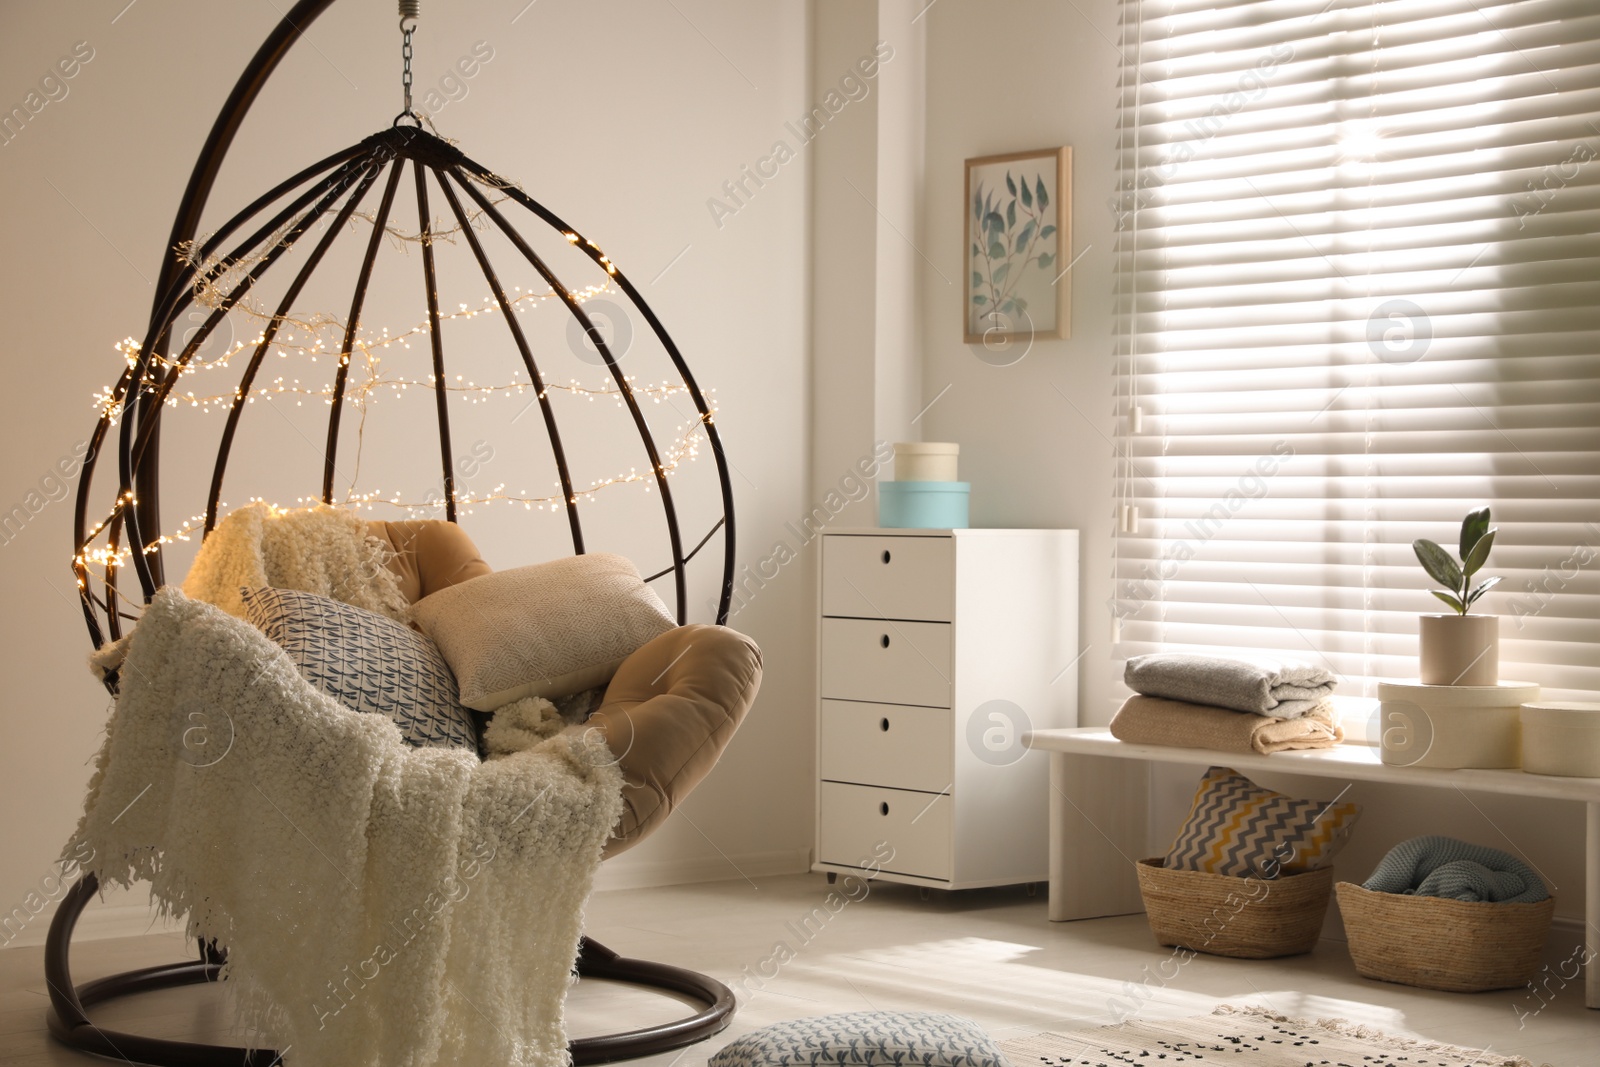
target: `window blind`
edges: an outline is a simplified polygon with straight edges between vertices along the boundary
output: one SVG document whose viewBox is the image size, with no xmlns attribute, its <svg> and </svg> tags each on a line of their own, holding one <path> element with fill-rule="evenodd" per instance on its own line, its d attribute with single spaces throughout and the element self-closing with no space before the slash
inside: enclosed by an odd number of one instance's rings
<svg viewBox="0 0 1600 1067">
<path fill-rule="evenodd" d="M 1120 658 L 1155 650 L 1276 652 L 1323 663 L 1341 675 L 1341 693 L 1373 696 L 1377 679 L 1416 677 L 1417 615 L 1450 610 L 1433 599 L 1410 542 L 1427 536 L 1454 550 L 1462 516 L 1487 503 L 1500 532 L 1483 574 L 1504 578 L 1473 610 L 1501 615 L 1501 678 L 1540 682 L 1548 699 L 1600 699 L 1600 124 L 1600 9 L 1590 0 L 1209 0 L 1122 0 L 1116 269 L 1117 526 L 1112 624 Z"/>
</svg>

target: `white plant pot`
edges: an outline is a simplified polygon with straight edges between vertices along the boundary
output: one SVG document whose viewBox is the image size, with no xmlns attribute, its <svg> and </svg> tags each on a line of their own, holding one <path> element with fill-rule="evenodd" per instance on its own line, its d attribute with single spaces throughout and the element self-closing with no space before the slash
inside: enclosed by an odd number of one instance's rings
<svg viewBox="0 0 1600 1067">
<path fill-rule="evenodd" d="M 959 444 L 943 442 L 899 442 L 894 444 L 896 481 L 930 481 L 953 482 L 958 481 L 958 464 Z"/>
<path fill-rule="evenodd" d="M 1498 684 L 1498 648 L 1499 624 L 1497 616 L 1481 615 L 1434 614 L 1420 616 L 1419 678 L 1423 684 L 1450 686 L 1492 686 Z"/>
</svg>

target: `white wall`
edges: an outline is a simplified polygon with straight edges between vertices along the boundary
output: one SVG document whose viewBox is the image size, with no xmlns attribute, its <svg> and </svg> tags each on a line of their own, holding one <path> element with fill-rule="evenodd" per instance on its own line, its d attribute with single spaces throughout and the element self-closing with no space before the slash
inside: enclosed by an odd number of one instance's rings
<svg viewBox="0 0 1600 1067">
<path fill-rule="evenodd" d="M 1115 188 L 1115 112 L 1119 56 L 1116 0 L 1010 0 L 1002 5 L 973 0 L 942 0 L 928 12 L 924 251 L 951 283 L 923 263 L 923 403 L 954 383 L 922 420 L 922 439 L 960 441 L 962 477 L 971 481 L 974 526 L 1067 526 L 1082 530 L 1081 716 L 1085 725 L 1106 724 L 1125 692 L 1110 658 L 1111 533 L 1113 219 L 1106 205 Z M 1001 368 L 984 364 L 960 338 L 964 158 L 1070 144 L 1074 154 L 1073 250 L 1071 340 L 1038 341 L 1019 363 Z M 1525 855 L 1549 878 L 1562 916 L 1583 913 L 1582 806 L 1359 784 L 1345 797 L 1367 807 L 1341 865 L 1341 877 L 1362 879 L 1389 846 L 1414 835 L 1444 833 Z M 1189 770 L 1158 769 L 1151 817 L 1153 850 L 1164 851 L 1199 778 Z M 1306 796 L 1333 797 L 1342 784 L 1274 775 L 1262 784 Z"/>
<path fill-rule="evenodd" d="M 1078 683 L 1083 722 L 1106 723 L 1112 710 L 1109 649 L 1111 466 L 1110 317 L 1112 218 L 1102 205 L 1113 175 L 1116 69 L 1116 5 L 1109 0 L 1064 5 L 1046 0 L 1013 0 L 1002 6 L 967 0 L 944 0 L 927 13 L 927 135 L 922 270 L 923 406 L 950 387 L 921 420 L 922 440 L 960 442 L 961 477 L 972 483 L 973 526 L 1062 527 L 1082 530 L 1081 661 L 1056 684 Z M 962 342 L 964 159 L 1065 145 L 1074 148 L 1072 250 L 1062 258 L 1082 255 L 1068 275 L 1072 293 L 1071 339 L 1035 341 L 1019 361 L 1000 367 L 977 357 L 984 349 Z"/>
<path fill-rule="evenodd" d="M 799 870 L 811 841 L 814 699 L 814 554 L 787 525 L 852 489 L 846 479 L 877 438 L 950 387 L 917 424 L 923 440 L 959 440 L 977 526 L 1071 526 L 1083 531 L 1082 659 L 1058 684 L 1078 684 L 1085 723 L 1107 722 L 1120 692 L 1110 661 L 1111 274 L 1116 12 L 1114 0 L 1041 0 L 916 2 L 677 0 L 676 5 L 539 0 L 511 22 L 520 5 L 473 0 L 428 10 L 418 39 L 418 92 L 481 39 L 496 57 L 438 117 L 440 128 L 593 235 L 636 280 L 648 281 L 684 254 L 645 292 L 722 406 L 718 420 L 734 463 L 746 603 L 732 621 L 763 644 L 768 672 L 761 699 L 721 767 L 661 833 L 602 872 L 605 884 Z M 269 5 L 107 3 L 9 6 L 0 21 L 0 104 L 9 109 L 74 42 L 89 41 L 95 56 L 0 154 L 0 317 L 7 388 L 0 390 L 0 510 L 20 500 L 91 428 L 90 394 L 116 373 L 112 342 L 142 328 L 161 248 L 192 160 L 226 91 L 276 16 Z M 67 567 L 71 505 L 51 502 L 0 554 L 0 589 L 10 613 L 1 655 L 8 679 L 0 769 L 0 915 L 34 891 L 73 827 L 108 701 L 81 666 L 88 648 Z M 1040 342 L 1013 366 L 986 365 L 959 338 L 963 158 L 1065 143 L 1075 152 L 1072 339 Z M 293 167 L 386 125 L 399 106 L 392 7 L 386 0 L 344 0 L 289 58 L 250 118 L 212 202 L 235 205 Z M 1575 914 L 1582 897 L 1577 812 L 1505 799 L 1433 797 L 1366 788 L 1370 813 L 1350 852 L 1349 872 L 1364 871 L 1388 843 L 1419 832 L 1445 832 L 1526 851 L 1558 885 L 1561 912 Z M 805 147 L 788 131 L 881 36 L 899 50 L 884 72 L 897 83 L 849 104 Z M 795 158 L 718 221 L 706 203 L 785 139 Z M 497 566 L 517 565 L 521 535 L 508 516 L 482 512 L 469 525 Z M 1171 821 L 1190 783 L 1171 777 L 1157 789 Z M 830 522 L 870 524 L 872 504 L 846 505 Z M 904 271 L 915 271 L 920 308 L 907 319 Z M 1315 795 L 1327 782 L 1269 782 Z M 910 335 L 921 348 L 920 366 L 904 364 Z M 926 79 L 920 108 L 902 94 Z M 924 136 L 922 168 L 904 164 Z M 43 938 L 41 919 L 19 941 Z"/>
<path fill-rule="evenodd" d="M 809 403 L 807 291 L 809 179 L 805 163 L 789 167 L 719 228 L 706 202 L 762 154 L 809 102 L 808 12 L 802 4 L 557 2 L 512 3 L 425 3 L 414 65 L 419 97 L 480 39 L 495 56 L 436 117 L 440 130 L 596 238 L 641 287 L 720 406 L 718 422 L 737 470 L 735 490 L 745 558 L 808 501 L 806 441 Z M 171 218 L 198 149 L 233 81 L 278 16 L 272 4 L 125 4 L 108 1 L 85 5 L 8 5 L 0 18 L 0 98 L 8 109 L 79 40 L 95 55 L 0 154 L 0 203 L 5 204 L 0 292 L 5 388 L 0 390 L 0 500 L 7 510 L 92 428 L 91 394 L 117 374 L 113 342 L 142 330 Z M 68 572 L 71 502 L 51 503 L 0 552 L 0 586 L 8 612 L 3 645 L 5 745 L 0 746 L 0 914 L 25 903 L 72 832 L 109 701 L 83 668 L 89 645 Z M 810 843 L 811 655 L 804 574 L 793 567 L 770 583 L 733 621 L 764 646 L 767 683 L 721 768 L 655 838 L 606 867 L 606 884 L 801 869 Z M 399 107 L 399 45 L 392 0 L 345 0 L 315 24 L 280 69 L 249 118 L 214 194 L 211 225 L 291 170 L 389 124 Z M 496 567 L 516 566 L 524 536 L 513 511 L 478 512 L 467 525 Z M 236 494 L 283 456 L 254 454 L 235 461 Z M 167 507 L 168 520 L 194 510 L 186 500 Z M 43 938 L 42 918 L 20 940 Z"/>
</svg>

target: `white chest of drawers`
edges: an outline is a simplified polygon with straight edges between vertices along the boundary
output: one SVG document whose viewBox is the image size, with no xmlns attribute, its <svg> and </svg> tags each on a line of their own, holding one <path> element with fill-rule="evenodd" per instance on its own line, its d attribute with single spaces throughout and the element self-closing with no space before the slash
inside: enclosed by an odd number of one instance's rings
<svg viewBox="0 0 1600 1067">
<path fill-rule="evenodd" d="M 850 529 L 825 533 L 822 546 L 818 737 L 817 834 L 814 870 L 855 874 L 870 864 L 886 879 L 949 890 L 1043 880 L 1048 876 L 1047 763 L 1021 743 L 1025 731 L 1077 725 L 1079 536 L 1071 530 L 918 530 Z"/>
</svg>

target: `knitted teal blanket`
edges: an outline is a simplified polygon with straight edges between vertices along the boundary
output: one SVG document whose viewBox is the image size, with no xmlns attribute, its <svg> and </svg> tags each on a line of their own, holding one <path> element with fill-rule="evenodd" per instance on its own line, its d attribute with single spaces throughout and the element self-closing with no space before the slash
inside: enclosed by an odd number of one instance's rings
<svg viewBox="0 0 1600 1067">
<path fill-rule="evenodd" d="M 1526 864 L 1502 851 L 1442 836 L 1426 836 L 1411 839 L 1394 847 L 1377 866 L 1363 887 L 1369 891 L 1506 903 L 1535 903 L 1550 896 L 1542 879 Z"/>
</svg>

